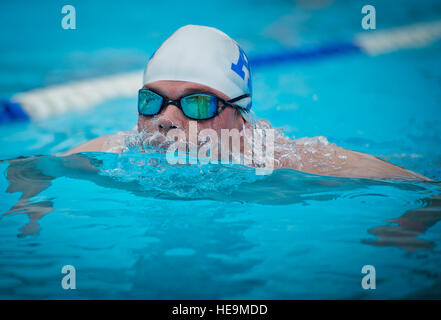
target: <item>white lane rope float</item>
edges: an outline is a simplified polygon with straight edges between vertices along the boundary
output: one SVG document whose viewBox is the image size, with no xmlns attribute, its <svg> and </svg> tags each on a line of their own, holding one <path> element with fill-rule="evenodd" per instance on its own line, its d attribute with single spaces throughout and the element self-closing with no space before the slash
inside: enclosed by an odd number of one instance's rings
<svg viewBox="0 0 441 320">
<path fill-rule="evenodd" d="M 126 73 L 79 81 L 32 90 L 14 95 L 8 100 L 0 101 L 0 124 L 8 123 L 20 120 L 30 120 L 43 119 L 54 115 L 61 114 L 69 110 L 78 110 L 90 108 L 110 99 L 136 96 L 142 82 L 142 70 Z M 250 57 L 249 61 L 251 68 L 258 68 L 274 64 L 317 59 L 323 59 L 327 57 L 352 53 L 362 53 L 372 56 L 388 53 L 402 49 L 420 48 L 428 46 L 441 38 L 441 20 L 437 21 L 422 23 L 380 31 L 368 31 L 356 35 L 352 41 L 330 43 L 310 48 L 296 48 L 262 56 Z"/>
</svg>

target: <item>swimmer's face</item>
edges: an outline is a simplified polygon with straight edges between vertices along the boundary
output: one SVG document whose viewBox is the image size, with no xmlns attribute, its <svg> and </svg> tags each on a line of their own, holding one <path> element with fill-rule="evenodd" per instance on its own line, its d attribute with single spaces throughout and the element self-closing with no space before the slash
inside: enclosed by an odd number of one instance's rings
<svg viewBox="0 0 441 320">
<path fill-rule="evenodd" d="M 147 116 L 139 115 L 138 120 L 138 132 L 145 131 L 154 132 L 158 131 L 165 135 L 169 130 L 177 128 L 182 129 L 188 132 L 190 121 L 196 121 L 185 116 L 181 109 L 174 105 L 170 104 L 162 109 L 160 113 L 154 116 Z M 170 99 L 175 100 L 188 95 L 200 92 L 210 93 L 219 97 L 227 101 L 232 98 L 216 90 L 200 84 L 184 81 L 157 81 L 144 86 L 144 88 L 153 90 Z M 231 107 L 226 107 L 221 113 L 213 118 L 204 120 L 197 120 L 198 131 L 208 128 L 215 129 L 220 136 L 220 129 L 237 129 L 240 131 L 243 127 L 244 121 L 240 113 Z"/>
</svg>

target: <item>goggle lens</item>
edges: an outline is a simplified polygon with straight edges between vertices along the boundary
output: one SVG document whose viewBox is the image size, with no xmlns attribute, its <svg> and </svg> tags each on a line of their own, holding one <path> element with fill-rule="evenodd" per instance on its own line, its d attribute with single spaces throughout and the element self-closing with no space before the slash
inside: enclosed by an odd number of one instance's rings
<svg viewBox="0 0 441 320">
<path fill-rule="evenodd" d="M 145 116 L 149 116 L 157 114 L 160 110 L 163 102 L 163 98 L 159 95 L 149 90 L 140 90 L 138 96 L 138 112 L 143 115 Z"/>
<path fill-rule="evenodd" d="M 218 100 L 215 96 L 204 94 L 195 94 L 193 95 L 187 96 L 181 99 L 181 105 L 183 113 L 188 117 L 194 119 L 200 120 L 207 119 L 212 117 L 216 114 L 218 106 Z"/>
</svg>

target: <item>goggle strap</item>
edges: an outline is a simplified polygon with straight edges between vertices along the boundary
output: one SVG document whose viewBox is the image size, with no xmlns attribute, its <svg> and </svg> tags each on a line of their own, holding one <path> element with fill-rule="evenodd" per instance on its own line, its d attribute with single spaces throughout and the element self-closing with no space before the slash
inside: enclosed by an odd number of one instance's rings
<svg viewBox="0 0 441 320">
<path fill-rule="evenodd" d="M 245 94 L 240 96 L 239 96 L 233 99 L 226 101 L 229 103 L 233 103 L 243 99 L 247 97 L 251 97 L 250 96 L 249 94 Z"/>
</svg>

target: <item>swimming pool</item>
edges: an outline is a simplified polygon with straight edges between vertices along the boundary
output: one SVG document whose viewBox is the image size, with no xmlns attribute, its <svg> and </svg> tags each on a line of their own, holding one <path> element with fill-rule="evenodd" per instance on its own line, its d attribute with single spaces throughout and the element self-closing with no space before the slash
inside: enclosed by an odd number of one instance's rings
<svg viewBox="0 0 441 320">
<path fill-rule="evenodd" d="M 98 153 L 61 158 L 51 156 L 92 138 L 132 128 L 136 121 L 136 97 L 107 101 L 94 108 L 27 123 L 16 123 L 0 126 L 1 160 L 27 157 L 13 162 L 1 161 L 0 193 L 0 298 L 61 299 L 103 298 L 198 299 L 330 299 L 441 298 L 441 230 L 441 187 L 438 183 L 404 182 L 324 177 L 284 169 L 267 176 L 256 176 L 253 170 L 238 166 L 171 166 L 164 163 L 160 155 L 123 154 L 119 155 Z M 50 4 L 19 3 L 3 2 L 0 21 L 4 30 L 14 30 L 0 35 L 0 94 L 6 98 L 18 92 L 66 81 L 140 69 L 157 45 L 177 27 L 189 23 L 216 26 L 239 41 L 250 56 L 292 47 L 313 45 L 332 40 L 346 40 L 363 31 L 360 26 L 362 1 L 319 2 L 303 3 L 259 1 L 176 4 L 176 11 L 168 11 L 170 21 L 162 21 L 159 15 L 148 13 L 165 11 L 169 4 L 136 2 L 133 6 L 121 8 L 114 2 L 77 3 L 78 29 L 69 33 L 59 27 L 61 9 Z M 399 51 L 374 57 L 352 54 L 320 60 L 276 64 L 253 70 L 254 111 L 296 138 L 322 136 L 340 146 L 372 154 L 437 180 L 441 180 L 441 107 L 441 70 L 440 41 L 427 47 Z M 377 11 L 379 29 L 441 19 L 441 6 L 437 1 L 373 1 Z M 77 290 L 63 290 L 60 284 L 64 264 L 76 267 Z M 365 264 L 376 267 L 377 285 L 375 290 L 363 290 L 361 269 Z M 8 215 L 21 196 L 28 199 Z M 83 163 L 93 164 L 94 171 L 80 170 Z M 159 166 L 145 166 L 153 157 Z M 11 178 L 19 188 L 11 188 Z"/>
</svg>

